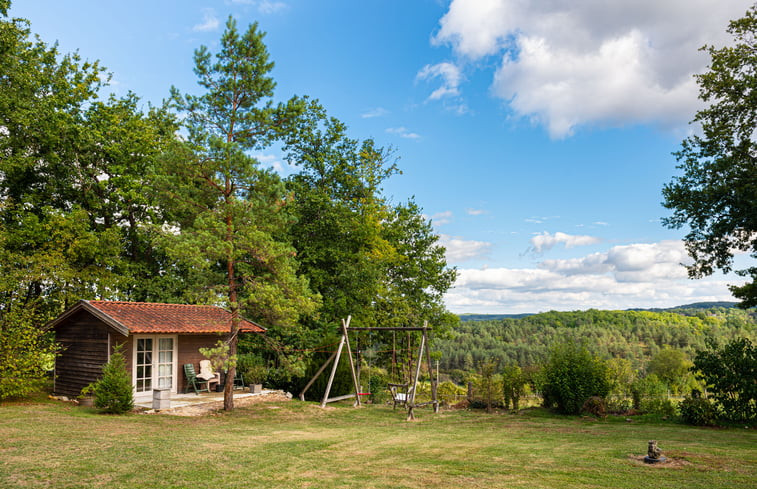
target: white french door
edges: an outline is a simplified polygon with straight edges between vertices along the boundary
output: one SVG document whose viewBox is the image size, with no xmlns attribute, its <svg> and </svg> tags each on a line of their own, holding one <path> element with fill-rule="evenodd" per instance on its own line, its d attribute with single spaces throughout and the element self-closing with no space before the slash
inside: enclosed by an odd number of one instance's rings
<svg viewBox="0 0 757 489">
<path fill-rule="evenodd" d="M 137 395 L 150 393 L 155 388 L 168 388 L 173 392 L 177 392 L 176 379 L 177 336 L 171 336 L 161 335 L 153 336 L 139 335 L 134 337 L 133 362 L 133 384 Z"/>
</svg>

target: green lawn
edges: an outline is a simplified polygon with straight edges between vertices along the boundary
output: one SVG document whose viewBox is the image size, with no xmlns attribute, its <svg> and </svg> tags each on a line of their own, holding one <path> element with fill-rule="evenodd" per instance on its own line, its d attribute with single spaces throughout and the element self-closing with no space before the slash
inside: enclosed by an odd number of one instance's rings
<svg viewBox="0 0 757 489">
<path fill-rule="evenodd" d="M 437 413 L 419 409 L 417 422 L 404 422 L 404 413 L 384 407 L 338 407 L 322 410 L 312 403 L 260 404 L 231 413 L 192 418 L 157 415 L 111 416 L 57 402 L 0 404 L 0 487 L 133 487 L 144 488 L 321 487 L 401 488 L 405 487 L 464 488 L 734 488 L 753 488 L 757 479 L 757 432 L 752 429 L 708 429 L 636 419 L 630 423 L 621 418 L 598 420 L 554 416 L 535 409 L 516 415 L 458 411 Z M 644 454 L 649 439 L 656 439 L 666 455 L 680 461 L 676 466 L 646 466 L 630 457 Z"/>
</svg>

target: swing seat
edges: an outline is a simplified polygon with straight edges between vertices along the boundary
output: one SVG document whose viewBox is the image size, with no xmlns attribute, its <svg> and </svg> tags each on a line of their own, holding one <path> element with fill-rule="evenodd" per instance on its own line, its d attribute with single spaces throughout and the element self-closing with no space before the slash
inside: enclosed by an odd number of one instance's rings
<svg viewBox="0 0 757 489">
<path fill-rule="evenodd" d="M 393 402 L 393 409 L 395 409 L 398 404 L 405 406 L 409 398 L 408 387 L 408 383 L 400 384 L 389 383 L 388 387 L 391 393 Z"/>
</svg>

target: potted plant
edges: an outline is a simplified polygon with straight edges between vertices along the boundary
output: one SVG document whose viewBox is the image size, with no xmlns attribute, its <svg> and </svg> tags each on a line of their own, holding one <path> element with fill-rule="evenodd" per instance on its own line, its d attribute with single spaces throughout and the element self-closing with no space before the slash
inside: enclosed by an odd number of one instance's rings
<svg viewBox="0 0 757 489">
<path fill-rule="evenodd" d="M 246 385 L 248 385 L 251 393 L 258 393 L 262 392 L 262 384 L 267 375 L 267 368 L 261 364 L 255 364 L 247 367 L 243 375 L 243 379 Z"/>
<path fill-rule="evenodd" d="M 80 394 L 77 398 L 79 405 L 85 407 L 94 407 L 94 398 L 93 400 L 94 392 L 94 385 L 95 384 L 91 383 L 81 389 Z"/>
</svg>

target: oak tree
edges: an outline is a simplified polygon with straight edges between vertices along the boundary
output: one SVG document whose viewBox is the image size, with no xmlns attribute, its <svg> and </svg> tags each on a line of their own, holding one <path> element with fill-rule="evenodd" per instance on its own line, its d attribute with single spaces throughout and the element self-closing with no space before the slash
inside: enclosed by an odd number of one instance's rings
<svg viewBox="0 0 757 489">
<path fill-rule="evenodd" d="M 731 22 L 727 30 L 734 38 L 734 44 L 719 48 L 712 46 L 703 47 L 712 56 L 708 72 L 696 76 L 700 89 L 699 98 L 709 105 L 697 113 L 693 122 L 701 124 L 701 133 L 689 137 L 683 141 L 681 150 L 675 153 L 683 173 L 663 188 L 664 205 L 673 211 L 673 215 L 663 220 L 664 224 L 673 229 L 688 225 L 690 230 L 685 239 L 687 249 L 694 262 L 688 269 L 691 278 L 700 278 L 712 274 L 716 268 L 726 272 L 732 271 L 734 252 L 749 252 L 752 258 L 757 258 L 757 41 L 757 6 L 752 6 L 743 18 Z M 735 272 L 752 280 L 744 285 L 731 287 L 732 294 L 742 300 L 741 307 L 757 306 L 757 266 Z"/>
</svg>

